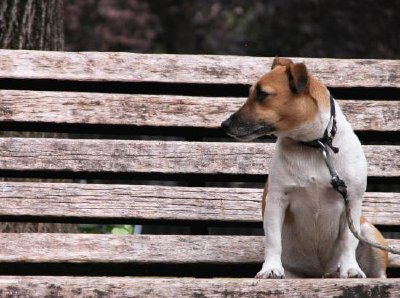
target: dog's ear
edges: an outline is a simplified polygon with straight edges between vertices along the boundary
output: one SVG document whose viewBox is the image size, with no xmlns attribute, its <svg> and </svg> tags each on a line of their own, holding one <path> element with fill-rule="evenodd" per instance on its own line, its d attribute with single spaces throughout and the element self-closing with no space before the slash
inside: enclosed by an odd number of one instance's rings
<svg viewBox="0 0 400 298">
<path fill-rule="evenodd" d="M 308 91 L 309 83 L 309 76 L 308 71 L 304 63 L 297 63 L 293 64 L 292 62 L 287 68 L 287 73 L 289 82 L 289 86 L 292 92 L 295 93 L 301 93 L 306 92 Z"/>
<path fill-rule="evenodd" d="M 292 60 L 287 58 L 283 58 L 276 56 L 273 61 L 271 68 L 271 70 L 275 68 L 277 66 L 289 66 L 294 63 L 293 62 Z"/>
</svg>

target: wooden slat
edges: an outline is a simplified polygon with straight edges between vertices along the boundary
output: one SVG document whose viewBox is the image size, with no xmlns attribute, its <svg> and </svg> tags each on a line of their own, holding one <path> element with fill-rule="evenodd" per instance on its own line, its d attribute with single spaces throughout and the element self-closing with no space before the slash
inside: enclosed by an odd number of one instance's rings
<svg viewBox="0 0 400 298">
<path fill-rule="evenodd" d="M 381 225 L 400 225 L 400 193 L 378 193 L 374 192 L 370 193 L 366 192 L 364 196 L 363 205 L 363 214 L 371 223 Z"/>
<path fill-rule="evenodd" d="M 250 278 L 245 279 L 219 278 L 208 279 L 180 278 L 103 277 L 34 276 L 0 276 L 0 295 L 7 297 L 131 297 L 389 297 L 398 297 L 400 290 L 400 279 L 308 279 L 286 280 L 258 280 Z"/>
<path fill-rule="evenodd" d="M 33 79 L 46 79 L 92 81 L 156 82 L 198 83 L 221 84 L 252 84 L 260 76 L 269 70 L 273 58 L 250 57 L 242 56 L 192 55 L 118 53 L 83 52 L 79 53 L 14 50 L 0 50 L 0 78 Z M 400 66 L 400 61 L 396 60 L 351 59 L 328 59 L 294 58 L 294 62 L 304 62 L 313 73 L 329 86 L 334 87 L 400 87 L 400 74 L 398 70 Z"/>
<path fill-rule="evenodd" d="M 0 216 L 14 217 L 17 222 L 19 217 L 26 216 L 68 218 L 89 218 L 137 220 L 176 220 L 209 221 L 249 222 L 261 223 L 261 189 L 195 187 L 178 187 L 147 185 L 117 185 L 65 183 L 2 182 L 0 183 Z M 363 205 L 363 213 L 373 224 L 388 225 L 400 225 L 400 193 L 365 193 Z"/>
<path fill-rule="evenodd" d="M 354 130 L 381 131 L 400 131 L 400 101 L 393 101 L 355 100 L 337 100 L 347 118 L 350 123 L 351 123 Z"/>
<path fill-rule="evenodd" d="M 257 143 L 232 143 L 198 142 L 160 141 L 115 140 L 97 140 L 38 138 L 0 138 L 0 169 L 21 171 L 38 170 L 49 171 L 94 172 L 105 171 L 109 172 L 152 173 L 241 174 L 267 174 L 274 146 L 273 144 Z M 369 145 L 364 147 L 369 165 L 369 176 L 394 177 L 400 176 L 400 146 L 381 146 Z"/>
<path fill-rule="evenodd" d="M 151 126 L 219 128 L 221 122 L 240 107 L 244 102 L 245 98 L 219 98 L 161 95 L 137 95 L 70 92 L 23 91 L 17 90 L 0 90 L 1 105 L 0 112 L 0 121 L 21 122 L 58 123 L 99 124 L 114 124 L 144 126 Z M 380 131 L 400 131 L 400 101 L 368 100 L 338 100 L 352 125 L 355 130 Z"/>
<path fill-rule="evenodd" d="M 133 263 L 150 264 L 159 263 L 182 264 L 204 263 L 209 264 L 231 264 L 262 263 L 264 254 L 263 236 L 190 236 L 162 235 L 118 236 L 107 234 L 57 234 L 5 233 L 0 236 L 0 263 L 39 263 L 43 262 L 54 263 L 100 263 L 104 262 L 111 263 Z M 389 254 L 389 267 L 400 267 L 400 255 Z M 398 249 L 400 248 L 400 239 L 388 239 L 389 244 Z"/>
</svg>

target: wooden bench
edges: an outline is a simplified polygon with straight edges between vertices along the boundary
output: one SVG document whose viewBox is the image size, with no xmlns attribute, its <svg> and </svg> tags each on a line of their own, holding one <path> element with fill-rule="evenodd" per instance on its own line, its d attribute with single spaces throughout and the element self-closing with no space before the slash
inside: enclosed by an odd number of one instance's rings
<svg viewBox="0 0 400 298">
<path fill-rule="evenodd" d="M 238 143 L 226 137 L 219 128 L 220 122 L 244 102 L 249 84 L 269 69 L 272 58 L 223 56 L 155 55 L 119 53 L 78 53 L 0 50 L 0 129 L 10 133 L 0 138 L 0 175 L 4 178 L 0 183 L 0 221 L 12 221 L 77 223 L 167 225 L 188 227 L 186 235 L 145 235 L 10 233 L 0 234 L 0 296 L 117 296 L 126 297 L 160 296 L 179 297 L 285 295 L 364 297 L 370 296 L 395 297 L 400 292 L 400 256 L 390 255 L 389 279 L 354 280 L 319 279 L 299 280 L 257 280 L 253 278 L 263 261 L 263 243 L 260 205 L 262 189 L 274 147 L 272 140 L 264 139 L 250 143 Z M 305 63 L 313 73 L 328 85 L 363 142 L 369 165 L 369 184 L 363 207 L 364 215 L 388 235 L 398 238 L 400 223 L 400 61 L 378 60 L 349 60 L 294 58 Z M 14 131 L 29 131 L 32 137 L 18 137 Z M 388 239 L 391 245 L 400 248 L 400 239 Z M 236 232 L 230 228 L 244 228 Z"/>
</svg>

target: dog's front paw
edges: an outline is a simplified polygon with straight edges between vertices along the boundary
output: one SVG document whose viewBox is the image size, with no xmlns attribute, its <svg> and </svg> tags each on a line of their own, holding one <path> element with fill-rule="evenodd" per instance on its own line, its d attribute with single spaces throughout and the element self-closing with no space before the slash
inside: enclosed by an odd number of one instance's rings
<svg viewBox="0 0 400 298">
<path fill-rule="evenodd" d="M 326 278 L 366 278 L 366 276 L 364 272 L 357 266 L 352 267 L 344 266 L 338 266 L 337 271 L 333 272 L 326 273 L 323 277 Z"/>
<path fill-rule="evenodd" d="M 263 268 L 259 271 L 255 277 L 255 278 L 260 279 L 280 279 L 285 278 L 284 272 L 284 268 L 282 266 L 278 266 L 272 267 L 263 266 Z"/>
<path fill-rule="evenodd" d="M 343 270 L 341 266 L 339 273 L 340 272 L 339 278 L 366 278 L 366 276 L 364 272 L 358 267 L 343 268 Z"/>
</svg>

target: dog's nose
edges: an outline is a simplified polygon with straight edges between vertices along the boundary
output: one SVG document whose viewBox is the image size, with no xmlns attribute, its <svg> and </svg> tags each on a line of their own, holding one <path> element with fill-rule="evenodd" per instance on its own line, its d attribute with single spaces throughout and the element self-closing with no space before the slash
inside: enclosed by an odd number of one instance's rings
<svg viewBox="0 0 400 298">
<path fill-rule="evenodd" d="M 231 123 L 232 121 L 230 116 L 228 119 L 224 120 L 221 124 L 221 128 L 225 131 L 227 131 L 228 130 Z"/>
</svg>

